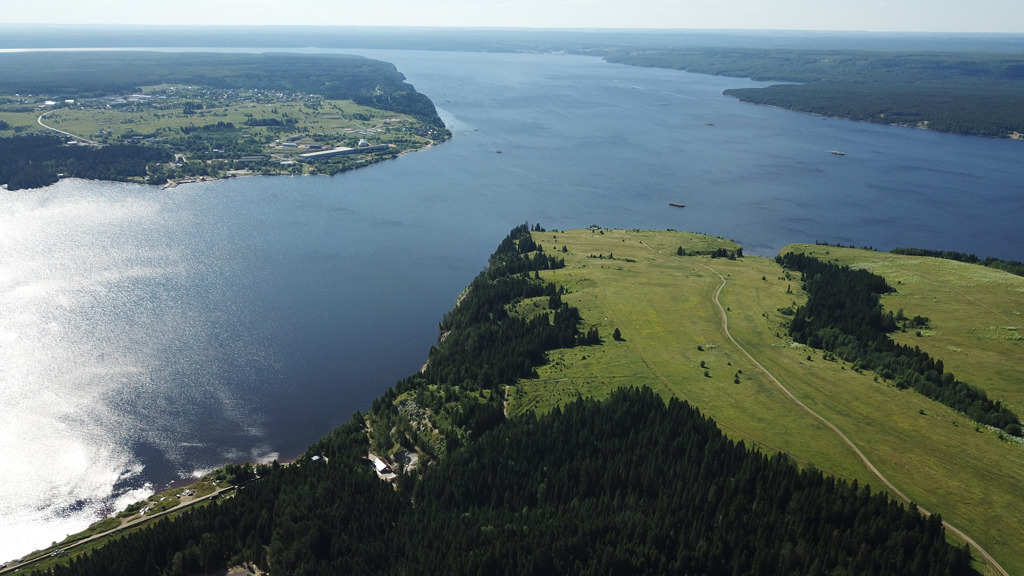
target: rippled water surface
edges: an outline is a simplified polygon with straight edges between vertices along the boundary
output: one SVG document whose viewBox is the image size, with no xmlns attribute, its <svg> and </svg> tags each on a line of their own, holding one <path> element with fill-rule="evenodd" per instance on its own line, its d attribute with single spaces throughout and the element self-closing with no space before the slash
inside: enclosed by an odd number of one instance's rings
<svg viewBox="0 0 1024 576">
<path fill-rule="evenodd" d="M 756 85 L 749 81 L 612 65 L 590 58 L 562 56 L 361 51 L 396 64 L 416 87 L 435 101 L 456 137 L 442 146 L 334 178 L 247 178 L 166 189 L 68 180 L 41 191 L 0 192 L 0 559 L 8 559 L 61 538 L 157 487 L 227 461 L 290 458 L 399 379 L 417 370 L 437 336 L 437 323 L 510 227 L 527 220 L 556 228 L 600 226 L 688 229 L 733 238 L 754 254 L 771 255 L 786 243 L 821 240 L 879 247 L 922 246 L 1024 260 L 1019 231 L 1024 208 L 1024 144 L 1017 142 L 971 138 L 849 122 L 742 104 L 720 94 L 725 88 Z M 668 208 L 668 201 L 684 202 L 686 209 Z"/>
</svg>

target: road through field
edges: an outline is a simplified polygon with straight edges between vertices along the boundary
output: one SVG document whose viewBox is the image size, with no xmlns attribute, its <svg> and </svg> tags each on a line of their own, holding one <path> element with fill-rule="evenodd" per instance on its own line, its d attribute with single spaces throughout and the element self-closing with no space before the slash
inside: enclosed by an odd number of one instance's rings
<svg viewBox="0 0 1024 576">
<path fill-rule="evenodd" d="M 37 123 L 44 128 L 89 144 L 95 146 L 100 145 L 96 142 L 76 135 L 47 125 L 43 123 L 43 118 L 50 112 L 47 112 L 40 115 L 37 119 Z"/>
<path fill-rule="evenodd" d="M 783 393 L 804 410 L 824 424 L 843 440 L 877 478 L 895 494 L 908 503 L 912 501 L 890 482 L 849 438 L 831 422 L 810 408 L 789 391 L 786 387 L 733 338 L 728 327 L 728 317 L 724 308 L 719 301 L 719 296 L 728 282 L 719 272 L 704 264 L 700 264 L 705 268 L 719 277 L 721 282 L 712 299 L 721 316 L 721 326 L 724 334 L 740 352 L 772 381 Z M 986 551 L 965 533 L 943 519 L 943 525 L 949 530 L 971 545 L 994 569 L 1004 576 L 1009 576 L 1008 572 Z M 918 510 L 923 514 L 930 515 L 928 511 L 918 506 Z"/>
</svg>

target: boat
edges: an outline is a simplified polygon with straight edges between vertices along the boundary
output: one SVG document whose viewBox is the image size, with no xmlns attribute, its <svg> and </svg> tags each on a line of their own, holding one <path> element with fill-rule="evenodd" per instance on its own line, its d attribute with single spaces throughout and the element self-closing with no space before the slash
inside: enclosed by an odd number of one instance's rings
<svg viewBox="0 0 1024 576">
<path fill-rule="evenodd" d="M 675 207 L 681 208 L 685 207 L 685 204 L 680 203 L 676 202 L 669 202 L 669 205 Z"/>
<path fill-rule="evenodd" d="M 832 150 L 831 154 L 839 156 L 844 156 L 845 154 L 846 153 L 838 150 Z"/>
</svg>

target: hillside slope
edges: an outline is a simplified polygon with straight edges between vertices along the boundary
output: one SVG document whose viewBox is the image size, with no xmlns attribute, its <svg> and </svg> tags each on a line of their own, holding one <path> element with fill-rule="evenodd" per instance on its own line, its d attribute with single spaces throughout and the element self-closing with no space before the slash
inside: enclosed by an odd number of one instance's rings
<svg viewBox="0 0 1024 576">
<path fill-rule="evenodd" d="M 534 234 L 537 242 L 564 248 L 565 268 L 543 273 L 542 277 L 568 289 L 565 300 L 580 308 L 584 319 L 606 335 L 619 328 L 622 341 L 606 340 L 599 350 L 576 349 L 551 353 L 551 362 L 539 370 L 539 379 L 522 381 L 511 397 L 511 410 L 548 409 L 579 394 L 601 397 L 625 382 L 642 383 L 667 396 L 682 397 L 715 419 L 730 437 L 747 441 L 767 451 L 784 451 L 805 465 L 876 486 L 881 483 L 833 431 L 794 404 L 726 338 L 712 296 L 725 279 L 719 299 L 726 308 L 730 330 L 735 339 L 805 404 L 837 426 L 895 486 L 926 509 L 938 512 L 980 543 L 1012 574 L 1024 571 L 1016 534 L 1024 533 L 1024 450 L 986 430 L 955 411 L 853 366 L 791 341 L 785 334 L 789 316 L 805 299 L 798 274 L 788 273 L 769 259 L 749 257 L 735 260 L 677 254 L 705 251 L 709 237 L 681 233 L 627 230 L 585 230 Z M 1015 355 L 993 362 L 1012 372 Z M 736 245 L 719 239 L 719 248 Z M 907 305 L 906 314 L 921 314 Z M 990 381 L 976 382 L 988 390 Z M 975 382 L 966 372 L 959 376 Z"/>
</svg>

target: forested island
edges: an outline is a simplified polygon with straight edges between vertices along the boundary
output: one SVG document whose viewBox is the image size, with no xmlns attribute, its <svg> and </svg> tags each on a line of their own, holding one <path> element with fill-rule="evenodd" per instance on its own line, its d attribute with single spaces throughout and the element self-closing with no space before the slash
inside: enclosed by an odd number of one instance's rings
<svg viewBox="0 0 1024 576">
<path fill-rule="evenodd" d="M 694 47 L 683 49 L 615 49 L 606 56 L 607 61 L 632 65 L 668 68 L 779 83 L 762 88 L 744 88 L 725 90 L 726 94 L 747 102 L 776 106 L 804 112 L 870 122 L 923 128 L 960 134 L 1020 138 L 1024 131 L 1024 57 L 1014 54 L 841 50 L 724 48 Z"/>
<path fill-rule="evenodd" d="M 0 55 L 0 153 L 0 183 L 10 190 L 46 186 L 62 176 L 166 184 L 247 174 L 332 174 L 387 159 L 446 140 L 450 136 L 431 101 L 412 87 L 392 64 L 355 56 L 292 54 L 218 54 L 131 52 L 27 52 Z"/>
<path fill-rule="evenodd" d="M 615 574 L 647 573 L 710 574 L 826 573 L 973 574 L 970 547 L 949 544 L 940 516 L 924 514 L 860 483 L 835 478 L 775 450 L 768 455 L 724 435 L 714 421 L 686 402 L 642 387 L 620 386 L 601 401 L 576 395 L 543 412 L 509 412 L 510 388 L 537 377 L 557 349 L 599 357 L 607 346 L 626 347 L 635 333 L 604 335 L 566 300 L 574 295 L 546 277 L 558 277 L 579 246 L 544 246 L 537 238 L 561 236 L 525 224 L 512 230 L 440 325 L 442 335 L 425 368 L 390 389 L 366 412 L 318 440 L 294 464 L 232 467 L 227 475 L 238 486 L 219 498 L 157 520 L 90 551 L 58 553 L 43 574 L 189 574 L 232 566 L 257 566 L 274 574 L 408 573 Z M 665 246 L 663 259 L 744 266 L 742 253 L 728 240 L 697 237 L 685 249 Z M 609 244 L 631 256 L 600 252 L 586 255 L 614 274 L 626 266 L 640 266 L 635 250 L 654 250 L 643 242 L 631 249 L 609 233 Z M 599 244 L 606 231 L 593 227 L 586 233 Z"/>
</svg>

